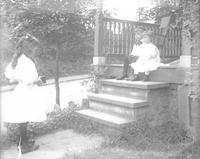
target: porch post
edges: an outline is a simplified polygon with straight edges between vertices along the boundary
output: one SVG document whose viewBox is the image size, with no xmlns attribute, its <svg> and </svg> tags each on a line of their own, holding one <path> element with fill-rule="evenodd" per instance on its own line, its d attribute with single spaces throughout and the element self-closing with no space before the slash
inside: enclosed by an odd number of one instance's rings
<svg viewBox="0 0 200 159">
<path fill-rule="evenodd" d="M 4 25 L 3 21 L 5 17 L 5 9 L 6 8 L 2 7 L 0 9 L 0 44 L 3 44 L 3 33 Z M 1 98 L 2 93 L 1 91 L 0 98 L 0 136 L 3 130 L 4 130 L 3 127 L 3 122 L 2 115 L 3 115 L 2 111 Z M 2 69 L 2 63 L 0 63 L 0 79 L 2 79 L 3 70 Z M 2 45 L 0 45 L 0 50 L 2 50 Z M 0 82 L 0 88 L 2 87 Z"/>
<path fill-rule="evenodd" d="M 0 42 L 2 45 L 2 40 L 1 42 L 2 38 L 2 6 L 0 9 Z M 0 134 L 1 136 L 2 122 L 2 111 L 1 98 L 1 93 L 0 96 Z M 2 74 L 3 70 L 2 72 L 2 67 L 0 63 L 0 79 L 2 79 Z M 1 87 L 1 82 L 0 84 L 0 89 Z M 1 50 L 1 46 L 0 48 Z"/>
<path fill-rule="evenodd" d="M 186 70 L 185 85 L 183 86 L 186 91 L 184 96 L 182 96 L 183 101 L 188 102 L 183 105 L 179 105 L 179 109 L 186 109 L 183 111 L 187 114 L 182 114 L 182 120 L 186 119 L 186 125 L 191 131 L 193 135 L 196 140 L 200 139 L 200 42 L 199 44 L 200 38 L 200 34 L 199 30 L 200 26 L 200 18 L 199 20 L 200 12 L 199 14 L 200 5 L 199 7 L 200 1 L 190 1 L 190 5 L 188 1 L 184 0 L 183 3 L 183 17 L 186 18 L 186 19 L 183 23 L 183 31 L 182 38 L 183 36 L 182 51 L 183 55 L 182 60 L 179 61 L 183 64 L 188 64 L 185 66 L 188 66 Z M 188 25 L 184 25 L 184 22 L 188 24 L 188 20 L 190 21 L 189 25 Z M 185 99 L 183 98 L 186 97 Z"/>
<path fill-rule="evenodd" d="M 104 65 L 105 63 L 105 57 L 103 53 L 103 16 L 102 12 L 103 4 L 103 0 L 97 0 L 97 11 L 95 25 L 95 37 L 94 50 L 93 65 Z"/>
<path fill-rule="evenodd" d="M 185 67 L 190 67 L 191 65 L 191 40 L 187 37 L 188 35 L 187 31 L 186 33 L 185 30 L 182 30 L 182 46 L 180 60 L 180 66 Z"/>
<path fill-rule="evenodd" d="M 188 39 L 188 34 L 184 28 L 182 28 L 181 37 L 182 37 L 181 41 L 182 45 L 181 48 L 180 65 L 184 71 L 185 73 L 184 84 L 178 86 L 178 111 L 179 121 L 183 124 L 184 124 L 186 128 L 190 129 L 190 118 L 191 120 L 190 111 L 190 103 L 189 99 L 190 91 L 191 73 L 191 69 L 190 71 L 191 65 L 191 41 L 189 37 Z M 183 27 L 185 22 L 183 20 Z"/>
<path fill-rule="evenodd" d="M 199 14 L 200 6 L 200 2 L 199 0 L 197 1 L 191 1 L 193 2 L 191 5 L 190 11 L 191 17 L 195 19 L 193 22 L 191 19 L 192 24 L 190 25 L 194 27 L 191 33 L 192 42 L 191 49 L 191 74 L 190 93 L 190 104 L 189 106 L 191 111 L 190 112 L 190 120 L 191 118 L 190 126 L 192 127 L 194 134 L 195 139 L 199 140 L 200 138 L 200 34 L 199 30 L 200 26 L 200 12 Z"/>
</svg>

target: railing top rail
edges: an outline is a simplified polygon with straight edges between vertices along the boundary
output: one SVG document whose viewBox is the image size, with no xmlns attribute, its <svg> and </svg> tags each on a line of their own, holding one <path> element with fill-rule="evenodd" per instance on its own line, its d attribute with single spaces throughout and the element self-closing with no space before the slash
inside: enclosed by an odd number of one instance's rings
<svg viewBox="0 0 200 159">
<path fill-rule="evenodd" d="M 157 24 L 156 24 L 141 22 L 135 21 L 125 20 L 113 18 L 108 18 L 104 17 L 104 20 L 109 21 L 119 22 L 132 23 L 135 25 L 147 25 L 157 27 L 161 26 Z"/>
</svg>

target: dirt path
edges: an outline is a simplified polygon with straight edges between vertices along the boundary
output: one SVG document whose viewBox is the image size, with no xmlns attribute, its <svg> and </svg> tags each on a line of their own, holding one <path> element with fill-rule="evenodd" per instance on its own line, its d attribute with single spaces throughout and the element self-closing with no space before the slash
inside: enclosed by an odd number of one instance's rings
<svg viewBox="0 0 200 159">
<path fill-rule="evenodd" d="M 82 153 L 83 152 L 87 150 L 95 149 L 99 147 L 100 147 L 104 140 L 103 137 L 100 136 L 96 134 L 90 135 L 86 135 L 80 134 L 72 130 L 64 130 L 53 134 L 49 134 L 41 137 L 37 139 L 37 143 L 40 145 L 40 149 L 34 152 L 29 153 L 21 155 L 21 159 L 58 159 L 62 158 L 65 153 L 69 154 L 69 155 Z M 2 153 L 1 159 L 17 159 L 18 151 L 17 153 L 16 146 L 12 146 L 10 149 L 6 150 L 5 149 Z"/>
</svg>

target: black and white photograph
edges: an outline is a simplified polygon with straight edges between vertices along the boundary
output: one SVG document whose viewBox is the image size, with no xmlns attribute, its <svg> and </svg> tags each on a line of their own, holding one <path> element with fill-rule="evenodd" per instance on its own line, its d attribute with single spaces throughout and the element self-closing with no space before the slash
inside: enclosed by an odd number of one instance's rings
<svg viewBox="0 0 200 159">
<path fill-rule="evenodd" d="M 200 0 L 0 0 L 0 159 L 200 159 Z"/>
</svg>

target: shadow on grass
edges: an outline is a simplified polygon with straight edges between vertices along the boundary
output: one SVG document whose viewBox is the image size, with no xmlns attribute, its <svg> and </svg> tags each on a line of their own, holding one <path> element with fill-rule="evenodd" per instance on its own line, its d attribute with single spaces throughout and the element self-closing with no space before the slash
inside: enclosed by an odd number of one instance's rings
<svg viewBox="0 0 200 159">
<path fill-rule="evenodd" d="M 131 126 L 131 129 L 127 130 L 124 134 L 116 135 L 115 133 L 107 135 L 103 132 L 96 130 L 96 123 L 92 122 L 89 120 L 83 119 L 80 117 L 74 116 L 73 123 L 75 124 L 72 126 L 73 130 L 83 134 L 101 134 L 105 139 L 103 143 L 100 148 L 96 149 L 88 150 L 84 152 L 77 154 L 67 154 L 61 159 L 183 159 L 181 158 L 177 158 L 181 152 L 188 148 L 189 145 L 191 145 L 192 141 L 182 129 L 173 123 L 168 123 L 164 126 L 155 128 L 151 128 L 146 125 L 135 126 L 135 125 Z"/>
<path fill-rule="evenodd" d="M 0 134 L 0 151 L 8 148 L 12 145 L 12 142 L 9 140 L 7 135 L 5 134 Z"/>
<path fill-rule="evenodd" d="M 200 141 L 196 141 L 190 144 L 186 147 L 179 153 L 176 155 L 175 159 L 199 159 L 200 157 Z"/>
<path fill-rule="evenodd" d="M 141 123 L 137 125 L 132 125 L 123 133 L 119 135 L 113 131 L 113 132 L 107 135 L 105 132 L 96 129 L 98 125 L 94 122 L 82 118 L 75 114 L 66 117 L 60 117 L 59 113 L 59 120 L 55 122 L 51 123 L 51 127 L 57 125 L 64 120 L 65 125 L 61 125 L 63 129 L 72 129 L 76 132 L 80 134 L 90 135 L 91 134 L 98 134 L 104 137 L 104 142 L 100 148 L 95 148 L 81 152 L 77 154 L 71 154 L 67 153 L 62 159 L 181 159 L 188 158 L 194 159 L 199 158 L 200 146 L 200 142 L 191 143 L 192 142 L 187 135 L 187 133 L 180 128 L 177 124 L 173 123 L 165 123 L 167 124 L 159 127 L 152 128 L 145 124 Z M 53 115 L 58 119 L 57 113 Z M 61 115 L 65 115 L 65 111 L 64 113 Z M 41 129 L 39 132 L 41 133 Z"/>
</svg>

